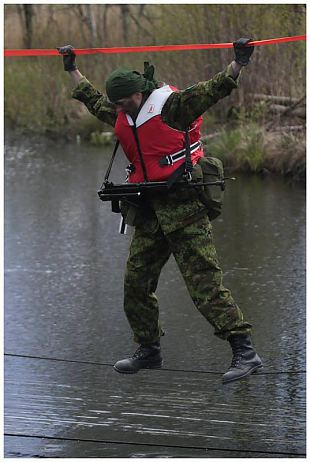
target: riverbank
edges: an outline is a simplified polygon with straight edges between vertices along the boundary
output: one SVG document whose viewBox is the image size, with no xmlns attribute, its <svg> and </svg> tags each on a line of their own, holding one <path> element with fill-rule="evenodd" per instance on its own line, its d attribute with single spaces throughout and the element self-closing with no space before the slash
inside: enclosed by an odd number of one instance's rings
<svg viewBox="0 0 310 462">
<path fill-rule="evenodd" d="M 281 127 L 274 130 L 268 130 L 266 127 L 253 123 L 245 126 L 241 125 L 236 127 L 232 127 L 228 125 L 214 133 L 202 135 L 202 138 L 205 152 L 208 155 L 217 157 L 221 159 L 226 169 L 237 172 L 256 173 L 265 175 L 272 173 L 288 176 L 297 181 L 304 181 L 306 172 L 306 160 L 305 153 L 306 145 L 305 130 L 303 126 Z M 95 131 L 90 134 L 89 141 L 92 144 L 105 146 L 113 143 L 114 138 L 112 132 L 105 132 Z"/>
<path fill-rule="evenodd" d="M 221 159 L 226 170 L 233 172 L 255 173 L 260 175 L 277 174 L 298 182 L 305 182 L 306 174 L 306 139 L 305 128 L 296 126 L 277 128 L 272 130 L 255 123 L 245 125 L 232 125 L 228 124 L 216 131 L 202 136 L 205 154 L 217 157 Z M 79 121 L 75 130 L 71 129 L 64 133 L 51 132 L 47 135 L 38 135 L 18 128 L 13 130 L 8 123 L 6 127 L 5 142 L 9 144 L 14 144 L 15 140 L 21 139 L 23 144 L 32 145 L 54 145 L 83 144 L 87 146 L 96 145 L 112 149 L 115 139 L 112 131 L 101 132 L 102 123 L 95 119 L 91 120 L 87 118 L 86 122 Z"/>
<path fill-rule="evenodd" d="M 202 128 L 203 140 L 206 152 L 221 159 L 227 169 L 234 171 L 252 172 L 260 174 L 273 173 L 289 177 L 296 181 L 305 181 L 306 167 L 306 135 L 304 114 L 294 114 L 289 105 L 284 107 L 284 112 L 273 112 L 269 101 L 255 101 L 254 94 L 252 99 L 248 97 L 247 100 L 253 100 L 252 106 L 247 107 L 232 98 L 228 108 L 221 101 L 205 115 Z M 83 104 L 79 104 L 69 96 L 65 77 L 62 73 L 54 92 L 53 104 L 48 97 L 43 105 L 39 94 L 44 93 L 42 70 L 39 63 L 34 63 L 33 67 L 29 69 L 29 62 L 24 62 L 31 75 L 27 85 L 31 87 L 31 91 L 24 89 L 20 77 L 15 80 L 13 76 L 20 76 L 16 63 L 6 68 L 6 87 L 5 122 L 6 130 L 13 132 L 16 138 L 40 137 L 58 142 L 70 142 L 104 146 L 114 143 L 113 129 L 91 115 Z M 47 75 L 54 75 L 56 71 Z M 49 82 L 48 87 L 53 84 Z"/>
<path fill-rule="evenodd" d="M 207 153 L 221 159 L 225 167 L 234 171 L 239 171 L 266 174 L 274 173 L 289 177 L 296 181 L 305 181 L 306 171 L 306 141 L 305 130 L 302 126 L 300 130 L 292 130 L 284 127 L 280 127 L 275 130 L 269 130 L 265 127 L 257 124 L 250 124 L 246 126 L 241 126 L 234 128 L 225 128 L 213 136 L 206 136 L 204 142 Z"/>
</svg>

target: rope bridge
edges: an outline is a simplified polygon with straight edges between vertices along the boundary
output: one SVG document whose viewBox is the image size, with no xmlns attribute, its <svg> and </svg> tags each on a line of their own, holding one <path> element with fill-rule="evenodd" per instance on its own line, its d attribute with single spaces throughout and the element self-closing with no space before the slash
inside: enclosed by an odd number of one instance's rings
<svg viewBox="0 0 310 462">
<path fill-rule="evenodd" d="M 229 42 L 227 43 L 205 44 L 194 44 L 172 45 L 141 46 L 125 47 L 96 48 L 74 49 L 75 55 L 103 54 L 126 53 L 158 52 L 169 51 L 199 50 L 210 49 L 218 49 L 233 48 L 233 42 Z M 35 56 L 58 56 L 61 54 L 55 49 L 4 49 L 4 57 Z M 306 41 L 306 35 L 300 35 L 298 36 L 294 36 L 268 39 L 250 42 L 247 46 L 260 46 L 277 44 L 291 42 L 302 41 Z"/>
</svg>

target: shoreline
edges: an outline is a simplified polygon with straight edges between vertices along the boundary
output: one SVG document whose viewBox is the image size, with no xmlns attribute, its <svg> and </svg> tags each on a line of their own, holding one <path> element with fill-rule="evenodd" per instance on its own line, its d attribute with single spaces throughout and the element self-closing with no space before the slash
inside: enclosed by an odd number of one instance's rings
<svg viewBox="0 0 310 462">
<path fill-rule="evenodd" d="M 249 173 L 263 176 L 272 175 L 281 176 L 295 182 L 306 183 L 306 157 L 305 152 L 306 146 L 305 131 L 293 134 L 278 130 L 270 131 L 255 124 L 245 126 L 238 126 L 233 128 L 228 126 L 223 128 L 214 135 L 203 134 L 202 138 L 205 154 L 210 156 L 219 158 L 222 162 L 226 171 L 238 173 Z M 26 130 L 17 127 L 13 128 L 5 124 L 4 137 L 4 144 L 24 144 L 28 147 L 35 145 L 80 145 L 92 147 L 104 147 L 113 149 L 114 139 L 113 132 L 90 131 L 87 136 L 70 132 L 66 135 L 55 132 L 39 134 Z"/>
</svg>

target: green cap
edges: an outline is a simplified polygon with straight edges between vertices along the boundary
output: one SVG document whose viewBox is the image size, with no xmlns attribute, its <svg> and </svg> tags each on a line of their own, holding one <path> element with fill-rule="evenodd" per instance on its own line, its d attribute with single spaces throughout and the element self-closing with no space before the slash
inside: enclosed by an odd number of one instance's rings
<svg viewBox="0 0 310 462">
<path fill-rule="evenodd" d="M 153 79 L 154 73 L 154 66 L 150 66 L 148 62 L 144 62 L 144 75 L 137 71 L 121 68 L 117 69 L 110 74 L 106 81 L 106 92 L 108 97 L 111 102 L 115 102 L 120 99 L 128 97 L 137 92 L 151 92 L 158 87 L 157 81 Z"/>
</svg>

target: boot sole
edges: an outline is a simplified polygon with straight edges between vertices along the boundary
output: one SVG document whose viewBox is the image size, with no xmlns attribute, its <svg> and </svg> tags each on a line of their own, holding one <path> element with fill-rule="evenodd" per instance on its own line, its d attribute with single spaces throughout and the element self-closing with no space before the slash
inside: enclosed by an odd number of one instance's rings
<svg viewBox="0 0 310 462">
<path fill-rule="evenodd" d="M 142 367 L 138 369 L 129 371 L 130 370 L 121 370 L 114 366 L 113 365 L 114 370 L 118 372 L 118 373 L 127 374 L 135 374 L 139 372 L 140 370 L 147 369 L 161 369 L 163 365 L 163 361 L 160 363 L 156 364 L 143 367 Z"/>
<path fill-rule="evenodd" d="M 236 377 L 229 380 L 223 380 L 223 384 L 230 383 L 234 381 L 236 381 L 248 376 L 252 374 L 257 372 L 259 370 L 257 369 L 263 368 L 263 366 L 262 364 L 254 367 L 249 371 L 241 376 Z"/>
</svg>

